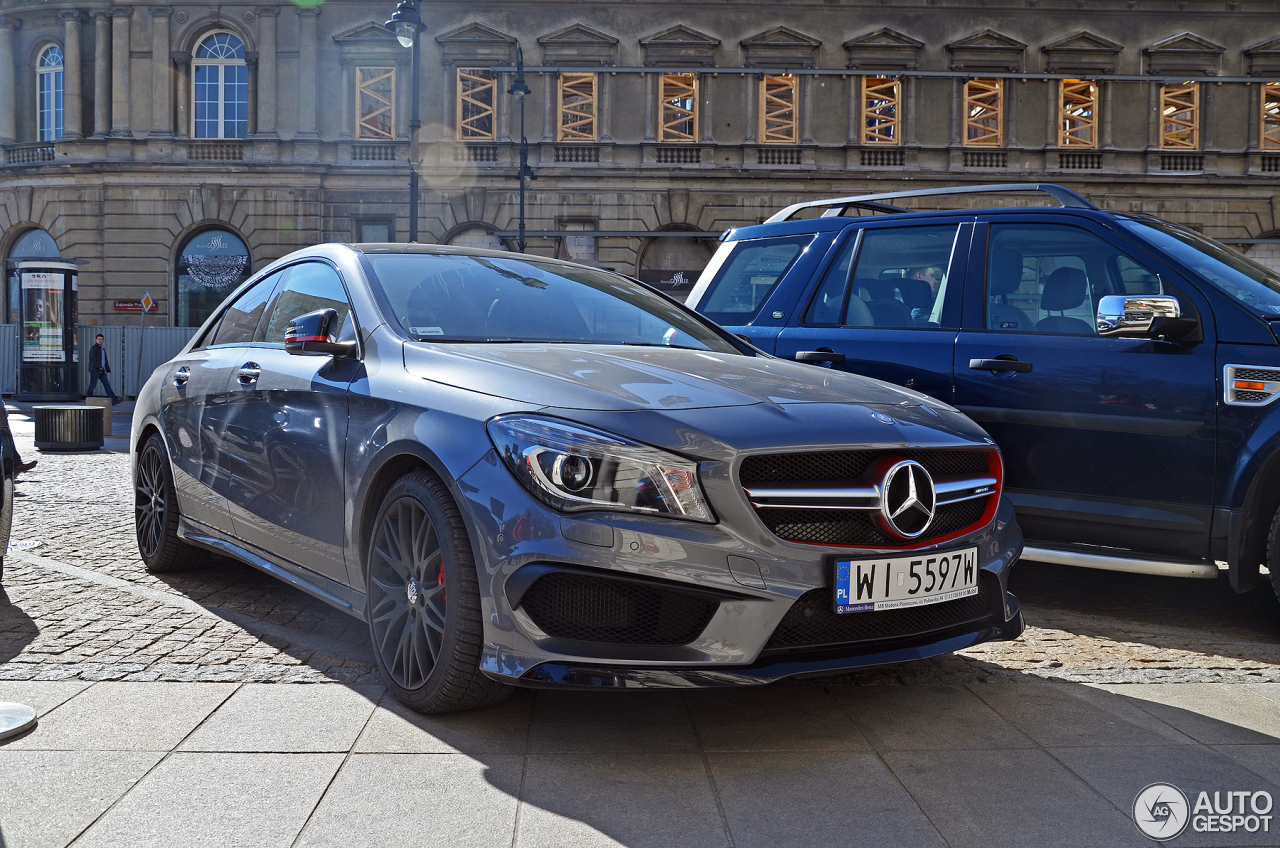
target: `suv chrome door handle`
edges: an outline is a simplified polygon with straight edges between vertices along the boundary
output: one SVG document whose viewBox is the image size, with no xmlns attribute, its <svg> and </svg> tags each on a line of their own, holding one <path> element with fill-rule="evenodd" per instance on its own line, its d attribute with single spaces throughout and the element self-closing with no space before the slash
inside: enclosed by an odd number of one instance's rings
<svg viewBox="0 0 1280 848">
<path fill-rule="evenodd" d="M 173 382 L 176 387 L 181 387 L 187 383 L 191 375 L 190 367 L 182 366 L 174 373 Z"/>
<path fill-rule="evenodd" d="M 238 378 L 241 384 L 250 384 L 256 382 L 260 375 L 260 367 L 257 363 L 251 362 L 246 362 L 240 369 L 238 373 Z"/>
<path fill-rule="evenodd" d="M 992 359 L 971 359 L 969 364 L 970 370 L 980 370 L 994 372 L 1004 372 L 1029 373 L 1033 371 L 1033 364 L 1028 362 L 1021 362 L 1014 358 L 998 358 Z"/>
</svg>

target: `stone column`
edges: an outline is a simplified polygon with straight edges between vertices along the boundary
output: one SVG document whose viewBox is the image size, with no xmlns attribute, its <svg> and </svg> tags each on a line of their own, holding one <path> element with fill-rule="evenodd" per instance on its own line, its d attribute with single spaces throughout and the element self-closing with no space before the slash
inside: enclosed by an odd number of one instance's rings
<svg viewBox="0 0 1280 848">
<path fill-rule="evenodd" d="M 1245 86 L 1249 103 L 1247 139 L 1245 148 L 1246 152 L 1255 152 L 1260 150 L 1262 118 L 1261 112 L 1262 84 L 1259 82 L 1257 89 L 1252 82 Z"/>
<path fill-rule="evenodd" d="M 353 96 L 358 100 L 359 94 L 355 91 L 356 83 L 356 72 L 351 60 L 343 59 L 341 63 L 342 75 L 342 118 L 339 134 L 339 140 L 348 140 L 359 137 L 358 125 L 357 104 L 353 102 Z M 396 124 L 393 128 L 393 135 L 398 128 L 402 112 L 401 104 L 402 100 L 401 93 L 404 87 L 397 79 L 395 110 Z"/>
<path fill-rule="evenodd" d="M 1019 89 L 1017 85 L 1013 85 L 1016 81 L 1012 79 L 1006 79 L 1004 85 L 1003 99 L 1005 104 L 1004 115 L 1002 115 L 1004 148 L 1018 147 L 1017 136 L 1018 121 L 1017 117 L 1018 99 L 1016 93 Z"/>
<path fill-rule="evenodd" d="M 149 136 L 153 138 L 171 138 L 173 134 L 173 92 L 169 37 L 169 21 L 172 9 L 166 6 L 150 7 L 152 23 L 152 94 L 151 98 L 152 126 Z"/>
<path fill-rule="evenodd" d="M 812 134 L 813 93 L 815 78 L 811 75 L 803 75 L 797 79 L 803 89 L 800 116 L 800 143 L 809 144 L 815 143 Z"/>
<path fill-rule="evenodd" d="M 542 137 L 542 143 L 551 143 L 558 139 L 558 128 L 555 122 L 560 119 L 556 105 L 558 101 L 558 90 L 559 77 L 558 73 L 547 72 L 542 75 L 544 80 L 544 123 Z"/>
<path fill-rule="evenodd" d="M 1099 94 L 1100 130 L 1099 145 L 1100 149 L 1110 149 L 1114 147 L 1112 139 L 1112 124 L 1114 89 L 1114 83 L 1108 79 L 1099 82 Z"/>
<path fill-rule="evenodd" d="M 20 23 L 0 16 L 0 143 L 14 143 L 16 139 L 16 95 L 15 64 L 13 34 Z"/>
<path fill-rule="evenodd" d="M 73 139 L 83 138 L 83 104 L 81 80 L 81 21 L 79 9 L 60 12 L 64 25 L 64 138 Z"/>
<path fill-rule="evenodd" d="M 714 142 L 712 108 L 713 104 L 712 93 L 713 76 L 709 74 L 698 74 L 698 96 L 701 101 L 701 108 L 697 118 L 697 135 L 701 143 L 709 144 Z"/>
<path fill-rule="evenodd" d="M 1156 150 L 1160 149 L 1163 118 L 1161 110 L 1161 92 L 1162 84 L 1158 81 L 1152 81 L 1149 86 L 1149 141 L 1149 149 Z"/>
<path fill-rule="evenodd" d="M 1200 114 L 1198 118 L 1200 133 L 1200 150 L 1212 152 L 1217 150 L 1214 141 L 1214 91 L 1217 86 L 1209 83 L 1198 83 L 1199 88 Z"/>
<path fill-rule="evenodd" d="M 299 17 L 300 33 L 298 78 L 299 79 L 298 130 L 297 137 L 304 139 L 318 139 L 316 116 L 317 114 L 318 48 L 316 34 L 319 8 L 299 8 L 297 12 Z"/>
<path fill-rule="evenodd" d="M 744 144 L 757 144 L 757 134 L 759 127 L 758 107 L 761 96 L 761 81 L 764 77 L 754 74 L 749 74 L 743 77 L 745 81 L 745 113 Z"/>
<path fill-rule="evenodd" d="M 962 146 L 964 99 L 964 80 L 959 77 L 953 77 L 952 82 L 950 143 L 952 147 Z"/>
<path fill-rule="evenodd" d="M 278 138 L 277 123 L 277 68 L 276 39 L 278 8 L 270 6 L 256 8 L 259 31 L 259 45 L 257 103 L 257 136 L 265 138 Z"/>
<path fill-rule="evenodd" d="M 1052 149 L 1060 147 L 1061 119 L 1060 111 L 1062 102 L 1060 96 L 1062 82 L 1058 80 L 1046 80 L 1047 91 L 1046 138 L 1044 149 Z"/>
<path fill-rule="evenodd" d="M 191 88 L 191 53 L 183 51 L 174 51 L 170 54 L 176 85 L 176 130 L 175 134 L 178 139 L 189 139 L 192 125 L 190 111 L 192 103 Z"/>
<path fill-rule="evenodd" d="M 597 77 L 598 95 L 597 105 L 598 141 L 610 144 L 613 140 L 611 136 L 612 94 L 612 75 L 601 72 Z"/>
<path fill-rule="evenodd" d="M 94 117 L 94 138 L 100 138 L 107 136 L 110 130 L 111 84 L 110 48 L 111 38 L 111 19 L 108 11 L 98 10 L 93 13 L 95 26 L 94 85 L 93 99 Z"/>
<path fill-rule="evenodd" d="M 508 74 L 498 73 L 496 79 L 494 93 L 495 127 L 495 140 L 499 142 L 508 143 L 512 141 L 510 122 L 511 111 L 507 107 L 507 102 L 510 97 L 507 93 L 513 84 Z M 517 98 L 517 104 L 515 108 L 519 109 L 519 98 Z M 461 123 L 461 115 L 459 115 L 459 123 Z M 528 103 L 524 107 L 528 109 Z"/>
<path fill-rule="evenodd" d="M 903 133 L 906 145 L 910 147 L 918 146 L 916 134 L 918 125 L 917 118 L 917 103 L 919 99 L 916 92 L 918 84 L 917 77 L 902 77 L 902 96 L 899 103 L 900 120 L 904 122 Z M 862 110 L 859 105 L 859 116 Z M 905 111 L 903 107 L 903 101 L 905 101 Z"/>
<path fill-rule="evenodd" d="M 645 102 L 644 106 L 645 118 L 645 127 L 644 142 L 656 142 L 655 127 L 655 113 L 660 120 L 661 107 L 658 98 L 659 74 L 653 73 L 644 73 L 645 83 Z"/>
<path fill-rule="evenodd" d="M 111 135 L 119 137 L 131 136 L 130 110 L 131 106 L 130 79 L 130 31 L 132 7 L 113 7 L 111 11 L 112 21 L 112 108 Z"/>
<path fill-rule="evenodd" d="M 861 143 L 861 110 L 860 90 L 863 78 L 859 76 L 851 75 L 848 79 L 849 83 L 848 92 L 848 128 L 846 145 L 856 145 Z"/>
</svg>

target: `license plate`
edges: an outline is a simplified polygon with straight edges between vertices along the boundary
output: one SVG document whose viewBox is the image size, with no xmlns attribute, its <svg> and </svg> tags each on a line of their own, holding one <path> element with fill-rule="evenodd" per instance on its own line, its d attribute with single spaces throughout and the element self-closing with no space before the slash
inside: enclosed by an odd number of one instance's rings
<svg viewBox="0 0 1280 848">
<path fill-rule="evenodd" d="M 944 602 L 977 594 L 978 573 L 977 558 L 978 548 L 919 556 L 888 557 L 876 560 L 848 560 L 835 562 L 835 613 L 842 614 L 898 609 Z"/>
</svg>

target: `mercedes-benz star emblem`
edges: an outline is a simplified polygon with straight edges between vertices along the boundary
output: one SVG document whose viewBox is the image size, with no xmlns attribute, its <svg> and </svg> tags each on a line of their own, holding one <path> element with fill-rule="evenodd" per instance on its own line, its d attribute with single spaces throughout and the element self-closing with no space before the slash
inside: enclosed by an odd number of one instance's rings
<svg viewBox="0 0 1280 848">
<path fill-rule="evenodd" d="M 411 578 L 406 587 L 408 601 L 410 605 L 417 605 L 419 594 L 419 582 L 415 579 Z"/>
<path fill-rule="evenodd" d="M 933 521 L 936 505 L 936 494 L 932 478 L 923 466 L 913 460 L 903 460 L 893 465 L 886 473 L 882 484 L 881 513 L 886 529 L 903 539 L 912 539 L 921 536 Z"/>
</svg>

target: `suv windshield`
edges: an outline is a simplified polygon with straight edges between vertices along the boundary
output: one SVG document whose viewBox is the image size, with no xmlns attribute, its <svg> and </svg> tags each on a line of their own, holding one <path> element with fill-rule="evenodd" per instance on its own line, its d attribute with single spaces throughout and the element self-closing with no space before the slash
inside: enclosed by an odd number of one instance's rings
<svg viewBox="0 0 1280 848">
<path fill-rule="evenodd" d="M 372 286 L 405 336 L 414 340 L 437 342 L 523 342 L 669 346 L 730 353 L 742 353 L 709 325 L 638 283 L 612 273 L 529 259 L 449 254 L 367 253 L 362 257 Z"/>
<path fill-rule="evenodd" d="M 1190 230 L 1163 222 L 1141 219 L 1121 219 L 1121 223 L 1134 234 L 1159 248 L 1179 262 L 1217 286 L 1234 298 L 1260 315 L 1267 316 L 1280 314 L 1280 275 L 1224 245 Z"/>
</svg>

